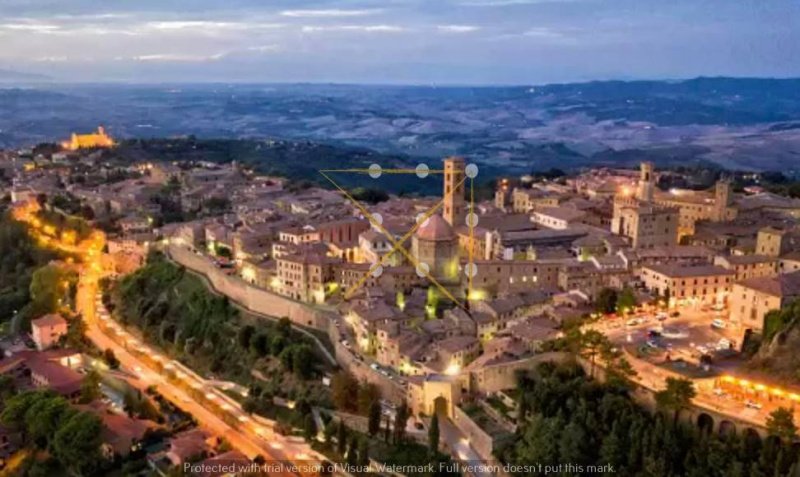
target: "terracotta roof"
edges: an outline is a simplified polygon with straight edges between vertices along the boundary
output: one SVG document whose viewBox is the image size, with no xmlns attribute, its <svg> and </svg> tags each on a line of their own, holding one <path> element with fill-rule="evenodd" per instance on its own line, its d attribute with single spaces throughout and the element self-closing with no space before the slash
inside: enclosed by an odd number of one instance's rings
<svg viewBox="0 0 800 477">
<path fill-rule="evenodd" d="M 438 241 L 444 241 L 453 240 L 456 238 L 453 230 L 449 223 L 447 223 L 441 215 L 435 214 L 426 220 L 419 228 L 416 233 L 417 238 L 425 240 Z"/>
<path fill-rule="evenodd" d="M 48 314 L 36 319 L 31 321 L 31 326 L 42 327 L 46 327 L 66 325 L 67 323 L 65 319 L 58 314 L 52 313 L 54 314 Z"/>
<path fill-rule="evenodd" d="M 247 469 L 251 462 L 245 455 L 238 451 L 233 450 L 233 451 L 226 452 L 205 460 L 202 463 L 204 468 L 213 469 L 208 472 L 203 472 L 199 474 L 203 477 L 214 477 L 228 474 L 224 472 L 216 471 L 216 469 L 234 469 L 238 468 L 243 470 Z M 241 472 L 233 472 L 237 474 Z"/>
<path fill-rule="evenodd" d="M 642 267 L 670 277 L 697 277 L 721 275 L 731 275 L 735 272 L 716 265 L 683 266 L 670 264 L 666 265 L 650 265 Z"/>
<path fill-rule="evenodd" d="M 750 288 L 766 294 L 778 297 L 788 297 L 800 295 L 800 271 L 786 274 L 781 274 L 775 277 L 765 277 L 753 278 L 741 281 L 738 284 L 747 288 Z"/>
</svg>

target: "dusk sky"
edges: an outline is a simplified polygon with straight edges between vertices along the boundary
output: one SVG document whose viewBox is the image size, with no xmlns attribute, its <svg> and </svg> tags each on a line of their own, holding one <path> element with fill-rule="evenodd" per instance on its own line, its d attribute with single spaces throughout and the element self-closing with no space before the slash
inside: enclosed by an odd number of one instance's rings
<svg viewBox="0 0 800 477">
<path fill-rule="evenodd" d="M 602 79 L 681 78 L 700 76 L 800 76 L 800 0 L 293 0 L 117 0 L 113 1 L 67 0 L 0 0 L 0 69 L 39 74 L 66 81 L 199 82 L 307 82 L 449 84 L 534 84 Z"/>
</svg>

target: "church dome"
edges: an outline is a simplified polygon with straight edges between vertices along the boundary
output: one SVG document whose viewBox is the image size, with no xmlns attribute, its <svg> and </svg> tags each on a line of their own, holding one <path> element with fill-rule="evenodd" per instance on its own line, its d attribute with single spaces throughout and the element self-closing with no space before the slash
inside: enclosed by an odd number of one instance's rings
<svg viewBox="0 0 800 477">
<path fill-rule="evenodd" d="M 448 241 L 453 240 L 456 238 L 453 230 L 449 223 L 447 223 L 441 215 L 435 214 L 426 220 L 419 228 L 416 232 L 416 237 L 419 239 L 431 241 Z"/>
</svg>

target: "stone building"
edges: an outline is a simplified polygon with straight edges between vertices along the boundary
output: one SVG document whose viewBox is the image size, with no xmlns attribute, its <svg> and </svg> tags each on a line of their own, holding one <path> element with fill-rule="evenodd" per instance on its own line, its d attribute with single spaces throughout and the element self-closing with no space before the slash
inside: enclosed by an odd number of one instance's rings
<svg viewBox="0 0 800 477">
<path fill-rule="evenodd" d="M 730 320 L 746 328 L 760 333 L 764 327 L 764 317 L 769 311 L 779 309 L 783 306 L 800 297 L 800 271 L 771 277 L 759 277 L 742 281 L 733 285 L 730 300 Z"/>
<path fill-rule="evenodd" d="M 440 215 L 434 214 L 423 223 L 416 232 L 412 240 L 412 254 L 420 264 L 427 265 L 429 272 L 437 281 L 449 283 L 453 283 L 459 281 L 459 267 L 458 244 L 457 238 L 450 224 Z"/>
<path fill-rule="evenodd" d="M 625 194 L 616 196 L 614 200 L 614 210 L 611 229 L 613 233 L 631 238 L 633 248 L 649 248 L 659 246 L 668 246 L 677 244 L 678 234 L 679 211 L 675 208 L 657 205 L 653 200 L 655 191 L 655 180 L 652 163 L 645 162 L 641 165 L 639 181 L 636 198 Z"/>
</svg>

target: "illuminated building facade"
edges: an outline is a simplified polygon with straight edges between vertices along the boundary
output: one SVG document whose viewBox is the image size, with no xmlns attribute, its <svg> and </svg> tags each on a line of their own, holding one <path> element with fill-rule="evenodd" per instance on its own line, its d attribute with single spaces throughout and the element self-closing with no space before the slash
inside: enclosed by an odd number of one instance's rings
<svg viewBox="0 0 800 477">
<path fill-rule="evenodd" d="M 95 133 L 85 134 L 79 134 L 73 133 L 69 141 L 62 142 L 62 148 L 73 151 L 82 149 L 95 148 L 109 148 L 114 146 L 115 144 L 113 140 L 105 131 L 104 127 L 99 127 Z"/>
</svg>

